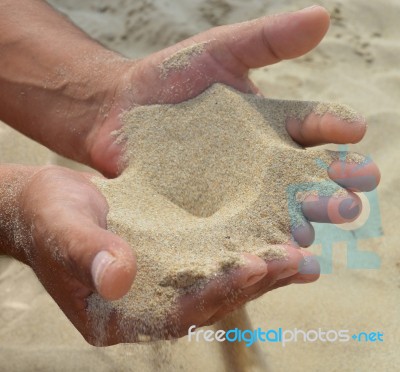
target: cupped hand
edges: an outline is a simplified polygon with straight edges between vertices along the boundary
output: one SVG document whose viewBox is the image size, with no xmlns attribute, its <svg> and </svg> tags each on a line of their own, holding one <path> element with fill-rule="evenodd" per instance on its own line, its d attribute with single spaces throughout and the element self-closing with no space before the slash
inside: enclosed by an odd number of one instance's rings
<svg viewBox="0 0 400 372">
<path fill-rule="evenodd" d="M 116 177 L 124 168 L 122 161 L 123 146 L 116 142 L 112 133 L 121 128 L 120 116 L 124 111 L 136 106 L 160 103 L 177 103 L 194 97 L 216 82 L 224 83 L 244 92 L 258 94 L 258 90 L 248 77 L 249 69 L 272 64 L 282 60 L 301 56 L 316 46 L 327 31 L 329 24 L 329 16 L 323 8 L 317 6 L 302 11 L 263 18 L 245 23 L 212 29 L 127 66 L 117 83 L 110 107 L 105 118 L 94 125 L 87 139 L 87 146 L 91 165 L 107 176 Z M 309 253 L 297 246 L 309 246 L 315 236 L 311 224 L 306 224 L 302 231 L 293 232 L 294 241 L 286 244 L 287 260 L 266 262 L 255 256 L 246 255 L 247 265 L 227 274 L 223 280 L 210 282 L 203 292 L 194 297 L 189 295 L 181 299 L 178 307 L 181 314 L 179 327 L 166 331 L 173 336 L 185 335 L 189 326 L 211 324 L 245 303 L 269 291 L 288 284 L 313 282 L 319 275 L 318 261 Z M 305 147 L 328 143 L 356 143 L 362 139 L 366 131 L 366 123 L 361 119 L 350 126 L 344 121 L 330 114 L 322 116 L 311 114 L 300 122 L 287 117 L 287 131 L 294 141 Z M 353 170 L 354 165 L 335 162 L 329 166 L 328 173 L 331 179 L 347 190 L 352 203 L 361 211 L 360 199 L 352 191 L 369 191 L 379 183 L 379 169 L 370 161 L 357 171 L 357 178 Z M 357 215 L 346 217 L 336 213 L 341 205 L 336 201 L 330 204 L 323 200 L 306 200 L 303 204 L 303 213 L 309 221 L 342 223 L 355 219 Z M 200 52 L 192 53 L 190 63 L 181 68 L 164 71 L 165 62 L 194 45 L 201 45 Z M 131 339 L 121 336 L 116 320 L 103 343 L 109 344 L 138 341 L 133 335 Z M 87 324 L 87 313 L 83 311 L 74 323 L 90 342 L 96 342 L 90 329 L 81 325 Z M 80 293 L 86 294 L 79 298 L 80 308 L 84 309 L 84 298 L 95 288 L 86 286 Z M 326 214 L 339 217 L 333 221 L 323 220 Z M 373 180 L 366 184 L 360 174 Z M 234 301 L 228 299 L 230 293 L 235 293 Z"/>
<path fill-rule="evenodd" d="M 96 339 L 96 325 L 92 323 L 87 308 L 87 299 L 93 293 L 98 293 L 106 300 L 116 300 L 128 292 L 136 273 L 136 260 L 132 249 L 126 242 L 106 229 L 106 219 L 108 211 L 107 202 L 90 179 L 91 175 L 49 165 L 39 170 L 28 180 L 21 193 L 19 204 L 22 212 L 23 231 L 30 231 L 30 245 L 25 247 L 25 262 L 30 265 L 46 289 L 73 324 L 90 343 L 103 345 L 138 341 L 137 334 L 132 330 L 131 337 L 119 329 L 118 314 L 113 314 L 105 337 L 100 340 Z M 165 337 L 178 337 L 184 335 L 192 324 L 199 326 L 215 322 L 246 302 L 270 290 L 292 283 L 302 283 L 315 280 L 318 276 L 318 263 L 312 260 L 308 253 L 294 246 L 283 247 L 288 252 L 285 260 L 266 262 L 256 256 L 246 255 L 247 264 L 224 275 L 208 283 L 200 293 L 188 294 L 178 300 L 177 308 L 171 310 L 170 316 L 176 318 L 175 314 L 180 314 L 178 324 L 175 320 L 173 329 L 165 329 Z M 136 326 L 133 316 L 132 327 Z"/>
<path fill-rule="evenodd" d="M 244 92 L 260 93 L 248 77 L 248 70 L 303 55 L 317 45 L 328 29 L 329 16 L 322 7 L 314 7 L 298 12 L 268 17 L 240 24 L 215 28 L 141 60 L 124 64 L 124 69 L 104 104 L 106 114 L 87 131 L 85 155 L 78 159 L 92 166 L 107 176 L 116 177 L 122 170 L 123 145 L 116 143 L 112 133 L 121 128 L 120 114 L 135 106 L 159 103 L 176 103 L 194 97 L 216 82 L 224 83 Z M 30 181 L 21 198 L 26 224 L 32 232 L 32 244 L 29 262 L 44 286 L 75 326 L 90 343 L 97 343 L 87 311 L 87 298 L 95 291 L 108 300 L 120 298 L 129 290 L 136 274 L 136 261 L 131 247 L 119 237 L 106 230 L 108 209 L 107 202 L 90 180 L 90 175 L 50 166 L 38 172 Z M 191 325 L 201 326 L 215 322 L 243 304 L 271 290 L 293 283 L 304 283 L 316 280 L 319 274 L 318 261 L 300 247 L 311 244 L 313 236 L 312 226 L 307 224 L 305 232 L 292 232 L 297 243 L 291 242 L 284 246 L 288 256 L 285 260 L 268 262 L 254 256 L 246 255 L 247 265 L 226 274 L 223 280 L 212 281 L 196 296 L 188 295 L 180 299 L 177 310 L 181 314 L 179 326 L 165 332 L 174 337 L 185 335 Z M 355 143 L 363 138 L 367 125 L 361 120 L 351 125 L 329 114 L 321 116 L 310 114 L 303 122 L 287 119 L 287 131 L 296 142 L 303 146 L 311 146 L 326 143 Z M 353 181 L 352 164 L 339 165 L 336 161 L 327 170 L 332 179 L 347 190 L 356 205 L 360 203 L 353 191 L 368 191 L 379 183 L 379 171 L 374 163 L 367 163 L 359 172 L 373 180 L 366 185 L 360 176 Z M 185 68 L 163 72 L 160 66 L 173 55 L 195 44 L 202 44 L 201 52 L 193 54 Z M 308 220 L 320 221 L 328 204 L 314 200 L 303 204 L 303 213 Z M 139 341 L 134 337 L 122 337 L 116 320 L 102 343 L 107 344 Z M 330 204 L 330 215 L 341 215 L 334 212 L 340 205 Z M 345 222 L 339 219 L 335 223 Z"/>
<path fill-rule="evenodd" d="M 92 126 L 86 138 L 87 158 L 85 162 L 109 177 L 115 177 L 121 172 L 124 166 L 122 162 L 123 145 L 116 142 L 113 133 L 121 127 L 120 113 L 137 106 L 164 103 L 178 103 L 196 96 L 216 82 L 223 83 L 246 93 L 260 93 L 248 77 L 249 69 L 270 65 L 286 59 L 299 57 L 314 48 L 322 39 L 329 27 L 329 16 L 326 10 L 319 5 L 296 12 L 270 16 L 247 22 L 214 28 L 183 41 L 175 45 L 140 60 L 125 63 L 124 72 L 119 74 L 115 83 L 110 89 L 113 93 L 103 105 L 109 108 L 104 116 L 99 118 Z M 201 45 L 199 49 L 186 56 L 187 49 Z M 185 61 L 181 67 L 175 68 L 180 62 L 182 54 Z M 170 62 L 175 57 L 178 62 Z"/>
<path fill-rule="evenodd" d="M 90 343 L 103 345 L 140 341 L 134 325 L 139 324 L 133 315 L 130 321 L 131 333 L 126 332 L 127 322 L 123 322 L 125 331 L 121 331 L 117 312 L 111 315 L 106 334 L 98 339 L 98 331 L 87 310 L 89 296 L 96 292 L 108 301 L 118 299 L 129 291 L 136 273 L 135 247 L 130 247 L 124 240 L 107 230 L 108 204 L 91 180 L 92 175 L 57 167 L 50 166 L 37 171 L 27 182 L 21 194 L 19 202 L 25 232 L 31 232 L 30 246 L 25 246 L 26 262 L 30 265 L 46 289 L 75 326 Z M 298 246 L 308 246 L 313 238 L 312 226 L 307 231 L 293 232 L 294 240 L 280 247 L 286 250 L 286 258 L 268 262 L 254 255 L 245 254 L 245 264 L 210 281 L 201 292 L 186 295 L 178 299 L 177 306 L 171 309 L 170 317 L 174 319 L 173 323 L 166 322 L 166 329 L 161 332 L 167 338 L 184 336 L 191 325 L 200 326 L 211 324 L 224 318 L 227 314 L 267 292 L 286 285 L 312 282 L 319 277 L 319 263 L 311 254 Z M 335 161 L 328 171 L 333 181 L 347 188 L 349 196 L 357 206 L 358 198 L 351 191 L 368 191 L 379 183 L 379 171 L 373 163 L 368 163 L 356 172 L 356 177 L 351 178 L 353 163 L 337 165 Z M 304 201 L 302 207 L 306 220 L 341 223 L 355 219 L 357 215 L 346 217 L 340 213 L 340 197 L 332 203 L 318 205 L 318 201 Z M 329 215 L 338 216 L 335 221 L 322 221 L 323 213 L 315 213 L 329 206 Z M 375 177 L 373 183 L 367 178 L 363 175 Z"/>
</svg>

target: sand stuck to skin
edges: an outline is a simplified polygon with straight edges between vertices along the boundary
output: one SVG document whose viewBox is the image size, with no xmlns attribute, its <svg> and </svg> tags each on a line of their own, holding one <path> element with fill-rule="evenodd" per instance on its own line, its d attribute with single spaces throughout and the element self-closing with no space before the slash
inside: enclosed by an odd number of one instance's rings
<svg viewBox="0 0 400 372">
<path fill-rule="evenodd" d="M 98 319 L 116 312 L 122 324 L 126 321 L 127 338 L 132 338 L 132 334 L 160 337 L 176 308 L 177 299 L 184 294 L 198 290 L 211 279 L 241 264 L 243 251 L 252 253 L 267 260 L 285 259 L 285 251 L 273 245 L 287 243 L 291 238 L 291 228 L 301 225 L 304 218 L 301 213 L 298 194 L 318 193 L 326 195 L 341 194 L 339 187 L 328 179 L 325 167 L 338 155 L 329 151 L 304 149 L 291 140 L 285 129 L 285 122 L 290 117 L 302 119 L 313 111 L 320 116 L 330 111 L 350 120 L 357 120 L 356 115 L 349 109 L 315 103 L 271 100 L 239 92 L 217 83 L 196 98 L 176 105 L 160 105 L 137 107 L 123 115 L 123 126 L 118 141 L 125 141 L 129 166 L 119 178 L 112 180 L 97 179 L 96 184 L 109 202 L 108 229 L 127 240 L 137 254 L 138 273 L 130 292 L 120 300 L 108 304 L 95 294 L 90 298 L 89 309 Z"/>
</svg>

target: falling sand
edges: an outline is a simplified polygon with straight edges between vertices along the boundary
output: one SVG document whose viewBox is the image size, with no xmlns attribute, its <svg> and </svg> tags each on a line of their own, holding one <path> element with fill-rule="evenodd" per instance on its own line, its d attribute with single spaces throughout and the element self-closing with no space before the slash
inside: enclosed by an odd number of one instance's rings
<svg viewBox="0 0 400 372">
<path fill-rule="evenodd" d="M 304 223 L 300 202 L 310 193 L 322 195 L 341 195 L 346 192 L 328 178 L 326 168 L 332 161 L 340 157 L 339 153 L 318 149 L 304 149 L 294 142 L 286 132 L 285 123 L 288 118 L 303 119 L 313 111 L 317 116 L 332 113 L 351 121 L 360 119 L 347 107 L 306 102 L 272 100 L 248 94 L 244 94 L 220 84 L 215 84 L 196 98 L 176 105 L 159 105 L 136 107 L 123 115 L 123 125 L 118 140 L 126 142 L 126 155 L 129 166 L 119 178 L 112 180 L 97 179 L 96 184 L 109 202 L 108 229 L 127 240 L 137 254 L 138 273 L 130 292 L 119 301 L 107 302 L 93 294 L 89 300 L 89 312 L 96 321 L 99 339 L 104 334 L 109 317 L 116 315 L 127 340 L 165 337 L 165 330 L 179 323 L 178 299 L 188 293 L 195 293 L 212 278 L 217 280 L 225 272 L 243 264 L 243 252 L 251 253 L 268 260 L 285 260 L 285 251 L 277 245 L 287 243 L 292 239 L 290 231 Z M 363 160 L 356 156 L 346 160 L 358 162 Z"/>
</svg>

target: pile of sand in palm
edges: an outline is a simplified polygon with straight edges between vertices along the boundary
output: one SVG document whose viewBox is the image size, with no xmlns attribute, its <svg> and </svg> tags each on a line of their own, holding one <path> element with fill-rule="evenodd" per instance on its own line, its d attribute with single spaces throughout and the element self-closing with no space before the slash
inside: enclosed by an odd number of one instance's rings
<svg viewBox="0 0 400 372">
<path fill-rule="evenodd" d="M 178 297 L 202 287 L 212 277 L 241 264 L 241 252 L 249 252 L 268 260 L 285 259 L 285 252 L 273 245 L 289 242 L 291 226 L 301 223 L 303 219 L 297 194 L 301 192 L 340 193 L 338 186 L 328 180 L 326 170 L 320 163 L 329 164 L 335 155 L 327 151 L 304 149 L 294 142 L 286 132 L 285 123 L 288 117 L 302 119 L 312 112 L 321 115 L 327 112 L 335 113 L 351 121 L 358 119 L 351 110 L 322 104 L 272 100 L 239 92 L 220 84 L 215 84 L 199 96 L 183 103 L 137 107 L 123 115 L 123 126 L 119 139 L 126 141 L 126 155 L 130 165 L 119 178 L 112 180 L 97 179 L 96 184 L 109 202 L 108 228 L 128 241 L 137 255 L 138 273 L 130 292 L 120 300 L 108 303 L 95 294 L 89 299 L 89 310 L 99 323 L 99 338 L 103 326 L 107 325 L 107 317 L 116 312 L 129 340 L 133 334 L 162 338 L 166 320 L 170 321 Z"/>
</svg>

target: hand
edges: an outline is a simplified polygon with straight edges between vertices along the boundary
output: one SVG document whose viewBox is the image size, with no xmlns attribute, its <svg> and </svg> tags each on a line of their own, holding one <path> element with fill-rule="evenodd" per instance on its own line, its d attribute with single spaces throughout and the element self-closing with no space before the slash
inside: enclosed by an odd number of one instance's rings
<svg viewBox="0 0 400 372">
<path fill-rule="evenodd" d="M 297 12 L 265 17 L 255 20 L 238 24 L 214 28 L 140 60 L 127 64 L 124 73 L 117 78 L 113 97 L 104 106 L 111 107 L 104 118 L 94 122 L 86 141 L 89 158 L 87 163 L 107 176 L 116 177 L 122 170 L 121 156 L 123 149 L 122 144 L 115 144 L 115 137 L 110 134 L 121 127 L 119 116 L 122 112 L 136 106 L 160 103 L 178 103 L 196 96 L 216 82 L 224 83 L 246 93 L 260 93 L 248 77 L 249 69 L 273 64 L 285 59 L 290 59 L 303 55 L 315 47 L 320 41 L 329 27 L 329 16 L 324 8 L 316 6 Z M 161 67 L 164 61 L 188 48 L 199 44 L 203 47 L 191 57 L 188 66 L 177 70 L 163 71 Z M 333 138 L 339 143 L 344 143 L 345 138 Z M 310 135 L 319 137 L 318 133 Z M 356 138 L 361 133 L 355 133 Z"/>
<path fill-rule="evenodd" d="M 329 16 L 323 8 L 315 7 L 304 11 L 265 18 L 241 24 L 213 29 L 139 61 L 133 62 L 112 55 L 114 64 L 97 62 L 100 58 L 93 58 L 95 65 L 85 65 L 85 75 L 73 75 L 72 89 L 68 82 L 68 68 L 66 68 L 66 87 L 52 91 L 50 96 L 58 110 L 44 110 L 48 89 L 42 86 L 32 108 L 22 106 L 18 115 L 9 115 L 7 121 L 22 131 L 60 153 L 92 166 L 107 176 L 117 176 L 121 170 L 122 147 L 115 143 L 111 133 L 121 127 L 119 115 L 125 110 L 138 105 L 179 102 L 195 96 L 215 82 L 222 82 L 245 92 L 259 93 L 247 76 L 248 70 L 302 55 L 318 44 L 328 28 Z M 135 260 L 130 247 L 123 240 L 106 230 L 107 203 L 86 175 L 58 168 L 44 168 L 29 179 L 19 202 L 23 216 L 25 230 L 32 233 L 32 245 L 26 247 L 26 255 L 13 249 L 13 255 L 30 264 L 46 288 L 73 323 L 89 342 L 96 342 L 86 311 L 86 299 L 94 290 L 107 299 L 119 299 L 129 288 L 135 276 Z M 228 274 L 222 282 L 212 282 L 196 297 L 188 296 L 180 300 L 181 325 L 170 333 L 174 336 L 184 335 L 190 325 L 202 325 L 212 323 L 246 302 L 266 292 L 288 284 L 309 282 L 318 279 L 318 263 L 305 251 L 292 244 L 285 247 L 288 254 L 288 260 L 267 263 L 255 256 L 246 256 L 249 264 Z M 300 145 L 307 146 L 330 142 L 337 143 L 357 142 L 364 136 L 366 128 L 364 121 L 350 125 L 328 114 L 322 117 L 311 114 L 302 123 L 288 120 L 287 131 Z M 205 43 L 202 52 L 193 56 L 189 68 L 162 74 L 159 66 L 178 51 L 195 43 Z M 375 179 L 372 185 L 354 184 L 351 179 L 350 165 L 342 170 L 341 185 L 350 189 L 364 190 L 375 187 L 379 181 L 379 170 L 371 163 L 361 171 Z M 138 340 L 122 338 L 116 322 L 110 322 L 115 326 L 110 328 L 104 343 L 109 344 Z M 85 41 L 85 47 L 95 55 L 99 53 L 106 59 L 111 56 L 80 33 L 75 33 Z M 319 220 L 315 210 L 323 210 L 323 206 L 314 203 L 312 207 L 303 209 L 309 219 Z M 77 58 L 64 58 L 53 51 L 69 67 L 82 71 Z M 106 250 L 112 256 L 108 267 L 101 258 L 110 257 L 103 254 L 96 260 L 96 254 Z M 226 294 L 234 291 L 238 294 L 233 304 L 226 301 Z M 37 127 L 20 123 L 31 123 L 32 111 L 36 124 L 38 116 L 42 118 Z M 13 98 L 11 93 L 2 100 L 6 106 L 8 97 Z M 70 34 L 66 32 L 59 36 L 64 40 Z M 200 302 L 204 304 L 204 310 L 198 311 Z M 12 83 L 8 92 L 14 92 Z M 60 133 L 64 139 L 60 145 Z M 75 126 L 71 131 L 70 122 Z"/>
<path fill-rule="evenodd" d="M 96 292 L 106 299 L 113 300 L 119 298 L 127 292 L 133 282 L 136 271 L 136 261 L 131 249 L 123 240 L 106 229 L 106 219 L 108 208 L 106 201 L 99 191 L 90 181 L 91 175 L 53 166 L 38 169 L 23 167 L 13 168 L 8 171 L 13 177 L 17 174 L 22 174 L 15 183 L 18 193 L 1 200 L 13 200 L 12 204 L 2 206 L 2 210 L 18 211 L 18 218 L 14 215 L 14 230 L 1 231 L 0 249 L 30 265 L 45 288 L 66 315 L 87 340 L 94 344 L 109 344 L 138 341 L 133 331 L 131 337 L 123 334 L 119 328 L 117 314 L 112 314 L 105 339 L 100 340 L 96 339 L 96 326 L 92 325 L 87 310 L 87 297 Z M 224 278 L 209 283 L 203 291 L 195 295 L 187 295 L 179 300 L 178 311 L 181 316 L 177 328 L 164 330 L 167 337 L 183 336 L 191 325 L 202 325 L 212 323 L 242 304 L 268 291 L 290 283 L 301 283 L 315 280 L 318 276 L 318 263 L 309 261 L 310 274 L 299 274 L 300 262 L 310 254 L 295 247 L 286 247 L 288 255 L 287 260 L 266 263 L 258 257 L 247 255 L 248 264 L 227 274 Z M 237 294 L 235 301 L 230 302 L 226 299 L 233 293 Z M 4 245 L 5 236 L 8 236 L 8 248 L 4 250 Z M 2 196 L 7 196 L 7 191 L 0 187 Z M 132 317 L 132 328 L 136 320 Z M 2 171 L 3 177 L 7 179 L 6 174 Z M 0 220 L 4 217 L 0 212 Z"/>
<path fill-rule="evenodd" d="M 266 18 L 242 24 L 213 29 L 139 61 L 130 67 L 121 79 L 114 98 L 114 104 L 102 123 L 96 123 L 89 144 L 91 164 L 108 176 L 116 176 L 121 170 L 122 145 L 116 144 L 110 133 L 121 128 L 119 116 L 123 111 L 136 106 L 160 103 L 177 103 L 194 97 L 216 82 L 222 82 L 244 92 L 259 94 L 258 90 L 248 78 L 248 69 L 275 63 L 283 59 L 293 58 L 302 55 L 317 45 L 328 28 L 329 16 L 320 6 L 305 11 Z M 178 336 L 186 335 L 188 326 L 211 324 L 245 303 L 269 291 L 288 284 L 312 282 L 319 277 L 318 261 L 308 253 L 291 243 L 285 246 L 289 260 L 266 263 L 258 257 L 247 255 L 248 264 L 226 276 L 223 282 L 213 282 L 196 298 L 189 296 L 181 300 L 181 324 L 178 330 L 172 328 L 169 333 Z M 362 139 L 366 131 L 365 122 L 361 120 L 351 125 L 329 114 L 322 117 L 311 114 L 302 123 L 288 118 L 287 130 L 294 140 L 303 146 L 312 146 L 327 143 L 356 143 Z M 361 212 L 360 200 L 350 191 L 369 191 L 379 183 L 379 172 L 375 164 L 369 162 L 360 172 L 371 177 L 374 181 L 368 185 L 361 182 L 352 182 L 352 166 L 333 163 L 328 172 L 331 178 L 349 190 L 356 205 Z M 160 67 L 168 58 L 193 45 L 204 43 L 202 51 L 192 55 L 189 66 L 164 73 Z M 309 220 L 320 221 L 327 208 L 322 202 L 311 201 L 303 204 L 303 212 Z M 300 233 L 301 246 L 307 246 L 313 242 L 313 228 L 308 224 L 308 231 Z M 121 335 L 111 333 L 105 343 L 121 342 Z M 236 292 L 234 303 L 227 301 L 228 293 Z M 332 215 L 336 214 L 334 210 L 340 206 L 330 204 Z M 128 338 L 122 338 L 123 342 L 136 341 Z M 201 303 L 203 312 L 196 311 Z M 136 320 L 132 319 L 132 330 Z M 338 219 L 335 223 L 345 222 Z"/>
<path fill-rule="evenodd" d="M 88 342 L 97 345 L 109 345 L 124 342 L 139 342 L 135 330 L 136 318 L 130 319 L 131 334 L 120 331 L 117 313 L 111 314 L 104 337 L 98 339 L 97 324 L 92 322 L 87 311 L 87 298 L 94 293 L 98 293 L 104 298 L 110 300 L 118 299 L 128 291 L 136 275 L 136 260 L 132 250 L 125 241 L 105 228 L 108 209 L 106 200 L 90 180 L 92 175 L 52 166 L 27 171 L 18 180 L 20 191 L 15 196 L 13 205 L 2 205 L 1 210 L 17 210 L 19 217 L 13 231 L 1 231 L 0 251 L 5 235 L 9 236 L 9 249 L 5 251 L 31 266 L 45 288 L 62 310 Z M 170 317 L 174 318 L 173 327 L 165 330 L 165 338 L 184 336 L 191 325 L 201 326 L 214 323 L 245 303 L 270 291 L 289 284 L 313 282 L 320 275 L 318 262 L 311 254 L 292 243 L 282 246 L 287 252 L 286 260 L 266 262 L 257 256 L 245 254 L 247 264 L 229 272 L 223 277 L 212 281 L 199 293 L 186 295 L 178 300 L 178 309 L 171 309 Z M 367 188 L 361 182 L 351 184 L 354 189 Z M 366 168 L 366 172 L 370 173 L 374 170 Z M 12 240 L 15 236 L 19 237 L 18 241 Z M 125 330 L 128 323 L 124 322 Z M 1 195 L 6 195 L 3 189 Z"/>
</svg>

